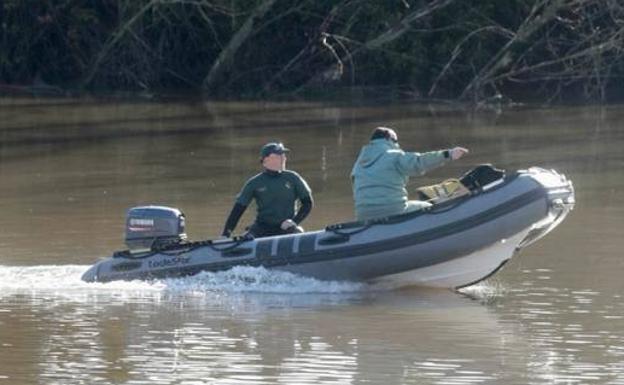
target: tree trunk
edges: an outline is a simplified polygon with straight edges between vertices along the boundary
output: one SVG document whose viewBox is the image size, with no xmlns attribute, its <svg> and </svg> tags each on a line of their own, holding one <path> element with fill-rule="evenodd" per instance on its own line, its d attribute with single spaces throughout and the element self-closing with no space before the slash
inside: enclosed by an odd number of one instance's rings
<svg viewBox="0 0 624 385">
<path fill-rule="evenodd" d="M 254 27 L 257 21 L 263 17 L 272 7 L 276 0 L 265 0 L 255 8 L 245 22 L 233 36 L 214 62 L 208 74 L 203 81 L 203 90 L 210 91 L 214 89 L 223 72 L 225 71 L 233 60 L 236 54 L 245 41 L 255 32 Z"/>
</svg>

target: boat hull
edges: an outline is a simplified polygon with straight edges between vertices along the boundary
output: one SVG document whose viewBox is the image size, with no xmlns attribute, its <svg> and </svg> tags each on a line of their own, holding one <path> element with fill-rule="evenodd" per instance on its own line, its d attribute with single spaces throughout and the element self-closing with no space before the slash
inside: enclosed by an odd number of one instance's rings
<svg viewBox="0 0 624 385">
<path fill-rule="evenodd" d="M 83 275 L 83 280 L 90 282 L 101 281 L 164 278 L 197 274 L 202 271 L 222 271 L 237 266 L 260 266 L 324 280 L 372 282 L 394 287 L 416 285 L 433 287 L 460 288 L 481 281 L 495 272 L 519 250 L 542 237 L 562 221 L 574 206 L 574 192 L 570 181 L 553 171 L 532 168 L 501 180 L 472 194 L 435 205 L 429 210 L 367 222 L 356 222 L 331 226 L 321 231 L 254 239 L 242 239 L 196 242 L 170 247 L 164 250 L 133 254 L 124 252 L 98 262 Z"/>
</svg>

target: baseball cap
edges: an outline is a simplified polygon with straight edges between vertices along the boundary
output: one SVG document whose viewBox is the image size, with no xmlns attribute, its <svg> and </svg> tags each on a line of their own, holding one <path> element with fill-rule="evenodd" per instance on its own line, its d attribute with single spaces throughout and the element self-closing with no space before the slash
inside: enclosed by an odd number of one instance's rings
<svg viewBox="0 0 624 385">
<path fill-rule="evenodd" d="M 260 155 L 261 158 L 265 158 L 271 154 L 278 154 L 280 155 L 290 151 L 288 148 L 284 147 L 284 145 L 280 142 L 271 142 L 266 144 L 261 148 Z"/>
</svg>

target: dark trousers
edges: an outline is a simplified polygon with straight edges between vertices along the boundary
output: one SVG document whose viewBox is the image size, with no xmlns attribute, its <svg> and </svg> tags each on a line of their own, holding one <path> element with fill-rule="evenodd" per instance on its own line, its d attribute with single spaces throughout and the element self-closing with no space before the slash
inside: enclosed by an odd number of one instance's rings
<svg viewBox="0 0 624 385">
<path fill-rule="evenodd" d="M 267 237 L 270 236 L 288 234 L 299 233 L 301 232 L 301 228 L 297 226 L 294 226 L 286 230 L 281 229 L 280 225 L 274 225 L 258 222 L 257 221 L 247 228 L 248 233 L 249 233 L 255 238 Z"/>
</svg>

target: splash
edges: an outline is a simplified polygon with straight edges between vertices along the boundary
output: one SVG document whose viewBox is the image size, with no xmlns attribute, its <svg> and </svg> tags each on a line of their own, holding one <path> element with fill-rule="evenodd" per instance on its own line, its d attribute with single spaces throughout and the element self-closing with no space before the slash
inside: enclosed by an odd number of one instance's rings
<svg viewBox="0 0 624 385">
<path fill-rule="evenodd" d="M 68 288 L 68 279 L 72 280 L 77 275 L 79 279 L 79 267 L 74 265 L 57 266 L 53 265 L 47 266 L 29 266 L 25 267 L 19 266 L 0 266 L 0 288 L 3 291 L 9 290 L 30 289 L 38 288 L 54 290 L 63 287 Z"/>
<path fill-rule="evenodd" d="M 469 297 L 477 300 L 483 303 L 493 303 L 504 297 L 508 290 L 503 284 L 496 280 L 490 279 L 475 285 L 464 288 L 459 290 L 459 292 Z"/>
<path fill-rule="evenodd" d="M 184 291 L 197 292 L 215 291 L 238 292 L 250 292 L 273 293 L 279 294 L 286 293 L 290 294 L 295 293 L 299 294 L 306 293 L 340 293 L 361 291 L 366 289 L 367 285 L 360 283 L 333 281 L 320 281 L 312 278 L 300 276 L 292 273 L 269 270 L 261 267 L 252 267 L 240 266 L 223 272 L 204 272 L 194 276 L 182 279 L 169 279 L 160 281 L 169 291 L 176 292 Z"/>
<path fill-rule="evenodd" d="M 0 266 L 0 298 L 4 293 L 29 291 L 94 292 L 120 291 L 135 292 L 154 292 L 181 295 L 187 294 L 196 296 L 215 292 L 236 293 L 240 292 L 251 293 L 275 293 L 279 294 L 306 293 L 348 293 L 366 290 L 367 285 L 359 283 L 320 281 L 312 278 L 302 277 L 291 273 L 267 270 L 263 268 L 249 267 L 238 267 L 222 272 L 204 272 L 191 277 L 145 281 L 119 281 L 107 283 L 84 283 L 80 278 L 89 266 L 71 265 L 45 265 L 24 267 L 16 266 Z"/>
</svg>

